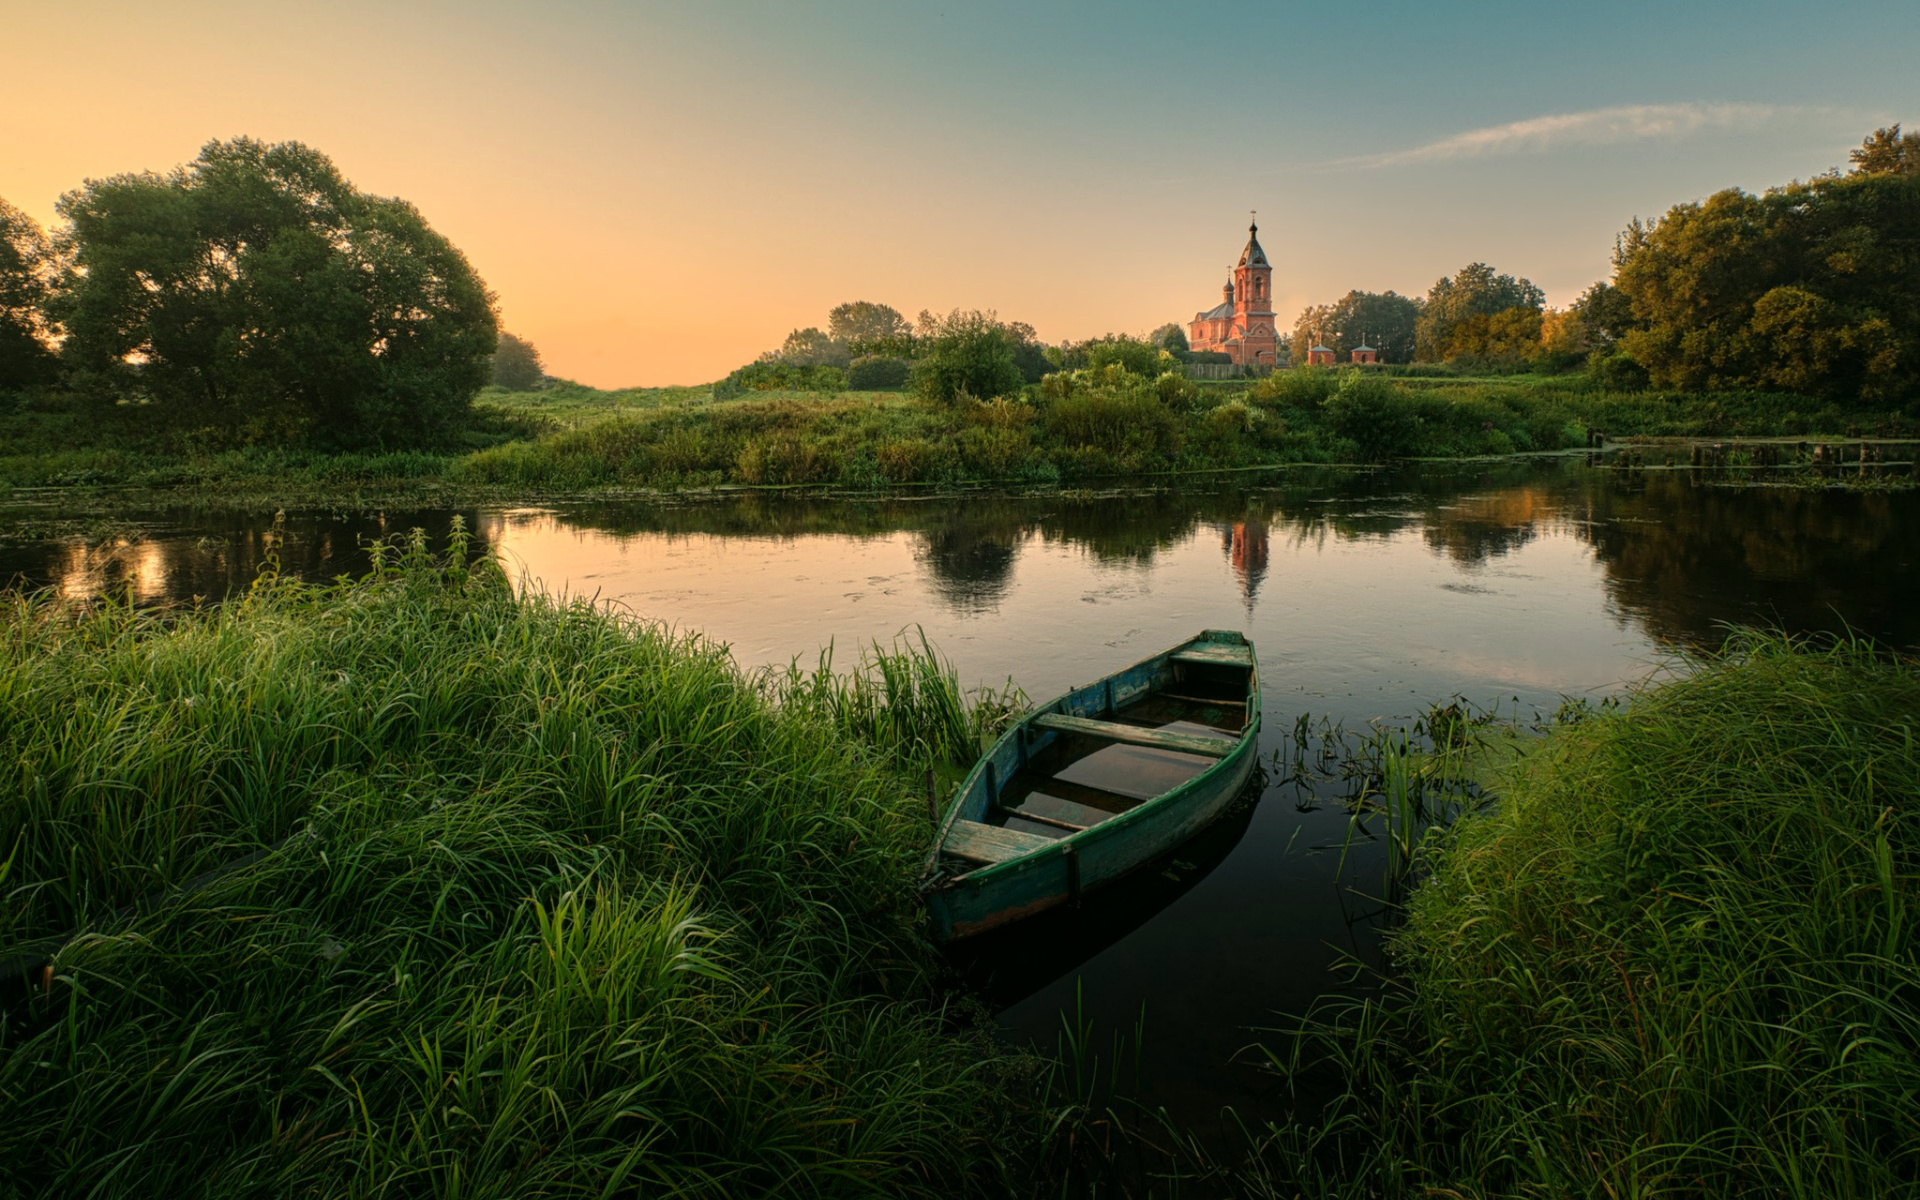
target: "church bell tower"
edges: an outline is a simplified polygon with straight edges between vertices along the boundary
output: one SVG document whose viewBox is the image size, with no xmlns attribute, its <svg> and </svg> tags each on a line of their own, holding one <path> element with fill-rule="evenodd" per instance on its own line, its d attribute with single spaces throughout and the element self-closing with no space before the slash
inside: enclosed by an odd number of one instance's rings
<svg viewBox="0 0 1920 1200">
<path fill-rule="evenodd" d="M 1249 226 L 1249 240 L 1234 271 L 1234 333 L 1242 341 L 1242 353 L 1235 358 L 1250 364 L 1277 365 L 1277 324 L 1272 305 L 1272 268 L 1257 238 L 1257 221 Z"/>
</svg>

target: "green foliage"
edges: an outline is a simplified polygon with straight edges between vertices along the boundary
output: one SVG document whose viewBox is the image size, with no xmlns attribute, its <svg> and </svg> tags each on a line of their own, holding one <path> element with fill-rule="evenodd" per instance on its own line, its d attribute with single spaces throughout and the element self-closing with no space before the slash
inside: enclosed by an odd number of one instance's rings
<svg viewBox="0 0 1920 1200">
<path fill-rule="evenodd" d="M 1341 376 L 1334 371 L 1313 367 L 1303 367 L 1273 373 L 1255 383 L 1249 391 L 1249 398 L 1260 405 L 1318 410 L 1341 383 Z"/>
<path fill-rule="evenodd" d="M 179 426 L 240 430 L 241 435 L 332 445 L 399 445 L 446 437 L 465 419 L 499 338 L 491 295 L 460 253 L 404 201 L 367 196 L 354 189 L 324 155 L 300 144 L 240 140 L 208 143 L 194 162 L 168 175 L 123 175 L 91 182 L 60 200 L 75 264 L 58 309 L 68 335 L 62 351 L 84 386 L 103 402 L 136 397 L 152 401 L 153 417 Z"/>
<path fill-rule="evenodd" d="M 1902 134 L 1898 123 L 1879 129 L 1865 139 L 1860 147 L 1849 153 L 1853 175 L 1891 174 L 1896 175 L 1920 175 L 1920 131 L 1912 131 Z"/>
<path fill-rule="evenodd" d="M 783 342 L 781 349 L 763 357 L 767 360 L 799 366 L 828 366 L 843 368 L 847 366 L 851 357 L 848 346 L 814 327 L 792 331 Z"/>
<path fill-rule="evenodd" d="M 1416 356 L 1428 362 L 1449 357 L 1457 327 L 1475 316 L 1490 318 L 1513 309 L 1543 310 L 1545 294 L 1529 280 L 1499 273 L 1485 263 L 1473 263 L 1461 269 L 1455 276 L 1440 278 L 1429 292 L 1416 325 Z"/>
<path fill-rule="evenodd" d="M 854 301 L 835 306 L 829 313 L 827 334 L 830 338 L 844 346 L 855 356 L 877 355 L 911 357 L 913 337 L 911 327 L 901 314 L 890 306 L 864 301 Z"/>
<path fill-rule="evenodd" d="M 1416 327 L 1422 308 L 1421 301 L 1392 292 L 1372 293 L 1354 290 L 1331 305 L 1308 306 L 1296 320 L 1288 349 L 1294 365 L 1306 364 L 1308 349 L 1320 339 L 1344 362 L 1353 349 L 1365 343 L 1379 351 L 1382 363 L 1408 363 L 1414 358 Z"/>
<path fill-rule="evenodd" d="M 914 367 L 912 381 L 917 395 L 937 403 L 952 403 L 962 396 L 989 399 L 1018 393 L 1026 380 L 1015 350 L 1022 340 L 992 313 L 956 309 L 936 322 L 924 342 L 924 356 Z"/>
<path fill-rule="evenodd" d="M 1085 474 L 1158 469 L 1177 452 L 1181 425 L 1163 396 L 1158 380 L 1140 377 L 1117 362 L 1065 376 L 1049 376 L 1051 394 L 1043 416 L 1047 439 L 1061 448 L 1071 469 Z"/>
<path fill-rule="evenodd" d="M 910 382 L 912 364 L 904 358 L 875 355 L 867 355 L 853 360 L 848 370 L 847 386 L 850 390 L 889 391 L 902 389 Z"/>
<path fill-rule="evenodd" d="M 1124 335 L 1110 335 L 1084 344 L 1087 367 L 1096 371 L 1111 366 L 1117 366 L 1132 374 L 1147 378 L 1154 378 L 1175 365 L 1168 354 L 1153 342 L 1140 340 Z"/>
<path fill-rule="evenodd" d="M 1150 345 L 1169 354 L 1176 360 L 1184 361 L 1191 351 L 1189 342 L 1184 328 L 1176 323 L 1167 323 L 1153 331 L 1149 336 L 1148 341 Z"/>
<path fill-rule="evenodd" d="M 1498 805 L 1462 820 L 1434 852 L 1393 951 L 1407 973 L 1384 1002 L 1349 1008 L 1344 1030 L 1324 1030 L 1350 1092 L 1334 1126 L 1363 1131 L 1364 1158 L 1395 1171 L 1408 1194 L 1541 1195 L 1878 1196 L 1910 1194 L 1920 1171 L 1920 976 L 1911 922 L 1920 910 L 1920 849 L 1913 798 L 1920 795 L 1920 675 L 1911 664 L 1853 643 L 1822 648 L 1749 635 L 1687 677 L 1642 691 L 1624 710 L 1565 725 L 1497 782 Z"/>
<path fill-rule="evenodd" d="M 57 255 L 43 230 L 27 215 L 0 198 L 0 392 L 50 383 L 55 379 L 56 361 L 50 345 L 53 324 L 48 314 Z"/>
<path fill-rule="evenodd" d="M 362 583 L 316 589 L 265 578 L 244 601 L 159 619 L 111 603 L 87 610 L 13 598 L 0 616 L 0 833 L 9 903 L 0 911 L 0 959 L 48 954 L 51 972 L 7 991 L 0 1033 L 0 1148 L 12 1187 L 34 1194 L 155 1195 L 965 1195 L 994 1191 L 1005 1168 L 994 1155 L 1034 1140 L 997 1085 L 994 1043 L 955 1035 L 936 993 L 913 884 L 926 834 L 923 767 L 971 758 L 1019 697 L 969 697 L 924 647 L 871 656 L 853 671 L 743 677 L 722 648 L 578 603 L 514 595 L 493 564 L 430 560 L 418 536 Z"/>
<path fill-rule="evenodd" d="M 1644 374 L 1607 388 L 1585 377 L 1471 379 L 1452 366 L 1280 370 L 1252 384 L 1197 384 L 1171 372 L 1146 380 L 1114 364 L 1101 372 L 1061 372 L 1046 378 L 1034 399 L 938 404 L 902 394 L 743 390 L 741 399 L 716 401 L 707 388 L 632 389 L 607 393 L 556 380 L 531 393 L 486 392 L 458 445 L 430 453 L 346 453 L 153 435 L 136 411 L 86 412 L 58 390 L 35 394 L 0 417 L 0 488 L 108 484 L 150 490 L 136 502 L 249 508 L 264 505 L 430 505 L 638 488 L 682 489 L 744 483 L 869 489 L 895 482 L 934 483 L 1015 478 L 1040 485 L 1122 474 L 1290 463 L 1366 461 L 1361 440 L 1332 427 L 1324 403 L 1355 373 L 1391 389 L 1390 408 L 1410 410 L 1420 423 L 1417 444 L 1373 451 L 1447 458 L 1582 446 L 1589 427 L 1620 437 L 1768 437 L 1840 434 L 1851 426 L 1889 437 L 1911 436 L 1912 424 L 1888 412 L 1847 408 L 1788 393 L 1722 392 L 1707 395 L 1643 390 Z M 1158 407 L 1141 407 L 1146 430 L 1132 443 L 1110 429 L 1112 414 L 1150 395 Z M 1100 396 L 1055 425 L 1047 413 L 1082 386 L 1109 387 L 1118 397 Z M 1630 359 L 1619 358 L 1622 373 L 1637 371 Z"/>
<path fill-rule="evenodd" d="M 837 366 L 796 364 L 775 358 L 765 358 L 736 370 L 714 387 L 715 399 L 730 399 L 748 392 L 791 390 L 822 392 L 838 392 L 848 389 L 848 373 Z"/>
<path fill-rule="evenodd" d="M 491 382 L 496 386 L 510 390 L 530 390 L 546 377 L 540 355 L 533 343 L 503 331 L 490 364 Z"/>
<path fill-rule="evenodd" d="M 1351 369 L 1343 374 L 1338 387 L 1324 403 L 1325 421 L 1335 435 L 1353 441 L 1367 461 L 1379 461 L 1411 453 L 1421 445 L 1422 420 L 1411 397 L 1384 379 Z"/>
<path fill-rule="evenodd" d="M 1535 355 L 1540 348 L 1543 319 L 1541 310 L 1525 307 L 1514 307 L 1495 313 L 1472 313 L 1454 324 L 1442 348 L 1441 357 L 1449 361 L 1464 358 L 1525 360 Z"/>
<path fill-rule="evenodd" d="M 1656 223 L 1631 226 L 1622 239 L 1614 285 L 1632 306 L 1633 326 L 1621 339 L 1622 349 L 1647 369 L 1654 386 L 1692 390 L 1789 389 L 1833 401 L 1920 405 L 1920 237 L 1920 175 L 1888 173 L 1825 177 L 1755 195 L 1729 189 L 1701 203 L 1676 206 Z"/>
</svg>

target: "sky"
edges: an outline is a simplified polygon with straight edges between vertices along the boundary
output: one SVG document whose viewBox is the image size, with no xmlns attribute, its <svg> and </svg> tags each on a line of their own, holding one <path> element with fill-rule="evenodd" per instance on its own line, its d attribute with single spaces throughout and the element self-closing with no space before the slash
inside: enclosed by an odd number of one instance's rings
<svg viewBox="0 0 1920 1200">
<path fill-rule="evenodd" d="M 327 153 L 362 191 L 407 198 L 464 252 L 498 296 L 503 327 L 534 341 L 552 373 L 602 387 L 699 383 L 720 377 L 846 300 L 872 299 L 905 312 L 977 307 L 1032 324 L 1047 342 L 1150 329 L 1213 305 L 1256 209 L 1282 319 L 1353 289 L 1423 294 L 1438 277 L 1477 260 L 1536 281 L 1560 305 L 1608 274 L 1614 236 L 1629 222 L 1732 186 L 1756 190 L 1833 169 L 1876 126 L 1920 126 L 1920 22 L 1910 0 L 1812 3 L 1299 3 L 825 2 L 570 0 L 524 3 L 5 0 L 9 95 L 0 109 L 0 195 L 53 228 L 57 197 L 89 178 L 176 167 L 215 137 L 302 141 Z"/>
</svg>

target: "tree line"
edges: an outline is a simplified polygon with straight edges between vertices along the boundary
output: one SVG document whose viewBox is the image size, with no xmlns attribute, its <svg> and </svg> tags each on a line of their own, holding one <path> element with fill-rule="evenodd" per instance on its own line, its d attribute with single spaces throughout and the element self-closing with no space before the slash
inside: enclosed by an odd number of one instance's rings
<svg viewBox="0 0 1920 1200">
<path fill-rule="evenodd" d="M 1754 194 L 1731 188 L 1700 202 L 1677 205 L 1656 221 L 1633 220 L 1617 241 L 1611 278 L 1596 283 L 1565 309 L 1547 308 L 1540 287 L 1477 262 L 1435 282 L 1424 297 L 1353 291 L 1335 302 L 1306 307 L 1285 342 L 1292 364 L 1304 363 L 1312 346 L 1325 344 L 1342 361 L 1365 339 L 1387 363 L 1442 362 L 1497 369 L 1585 370 L 1613 386 L 1702 391 L 1729 389 L 1791 391 L 1828 400 L 1920 405 L 1920 134 L 1895 125 L 1877 130 L 1850 153 L 1850 168 Z"/>
<path fill-rule="evenodd" d="M 227 444 L 254 442 L 350 447 L 405 444 L 445 437 L 460 428 L 476 392 L 487 383 L 500 335 L 494 297 L 467 259 L 408 202 L 358 191 L 325 155 L 296 141 L 273 144 L 242 138 L 207 143 L 194 161 L 166 174 L 141 172 L 88 181 L 58 200 L 63 226 L 51 235 L 17 208 L 0 200 L 0 393 L 57 387 L 68 401 L 148 428 L 198 429 Z"/>
</svg>

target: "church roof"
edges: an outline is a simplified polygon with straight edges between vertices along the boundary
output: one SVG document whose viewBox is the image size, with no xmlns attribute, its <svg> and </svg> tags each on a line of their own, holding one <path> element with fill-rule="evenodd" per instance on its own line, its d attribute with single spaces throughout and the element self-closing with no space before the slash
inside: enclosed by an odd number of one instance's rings
<svg viewBox="0 0 1920 1200">
<path fill-rule="evenodd" d="M 1270 266 L 1264 252 L 1257 239 L 1257 224 L 1250 224 L 1248 242 L 1239 261 L 1239 267 L 1266 267 Z"/>
<path fill-rule="evenodd" d="M 1197 320 L 1228 318 L 1234 315 L 1234 305 L 1229 302 L 1225 302 L 1212 309 L 1195 315 Z"/>
</svg>

